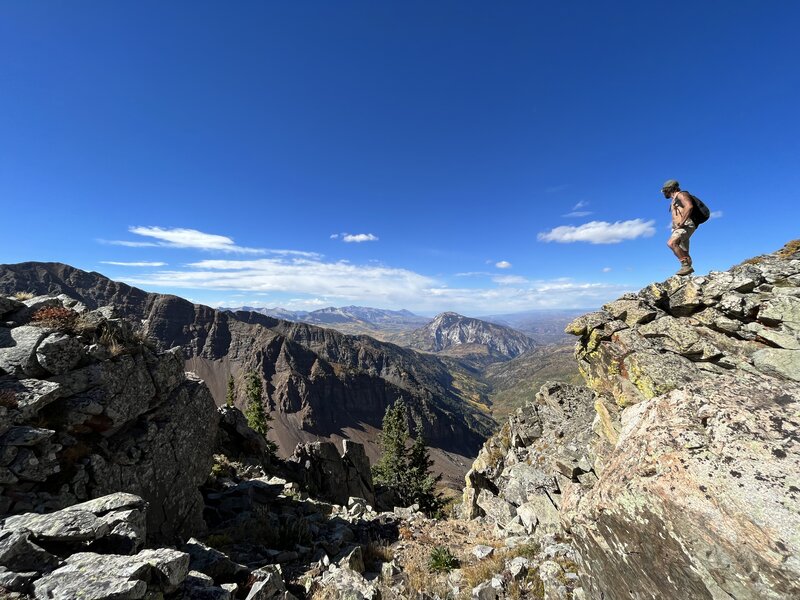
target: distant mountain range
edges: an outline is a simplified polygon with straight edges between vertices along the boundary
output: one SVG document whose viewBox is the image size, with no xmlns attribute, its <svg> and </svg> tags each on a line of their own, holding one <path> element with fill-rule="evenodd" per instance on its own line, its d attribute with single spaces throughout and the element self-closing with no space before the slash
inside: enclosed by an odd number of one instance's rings
<svg viewBox="0 0 800 600">
<path fill-rule="evenodd" d="M 242 307 L 222 309 L 233 312 L 242 311 L 250 311 L 285 320 L 313 324 L 331 326 L 354 326 L 360 325 L 367 329 L 371 329 L 376 327 L 390 330 L 401 329 L 413 329 L 430 322 L 429 318 L 419 316 L 407 310 L 398 311 L 357 306 L 335 307 L 329 307 L 312 311 L 293 311 L 278 307 L 272 308 L 258 308 L 243 306 Z"/>
<path fill-rule="evenodd" d="M 303 322 L 332 328 L 351 335 L 366 334 L 380 340 L 391 342 L 406 346 L 414 346 L 410 334 L 420 328 L 427 325 L 437 317 L 433 318 L 417 315 L 407 310 L 389 310 L 357 306 L 329 307 L 312 311 L 294 311 L 279 307 L 271 308 L 259 308 L 246 306 L 219 309 L 233 312 L 240 311 L 250 311 L 285 320 L 296 322 Z M 470 318 L 500 325 L 514 329 L 532 338 L 538 345 L 571 343 L 570 338 L 564 331 L 564 326 L 577 316 L 594 309 L 553 310 L 535 310 L 516 313 L 491 315 Z"/>
</svg>

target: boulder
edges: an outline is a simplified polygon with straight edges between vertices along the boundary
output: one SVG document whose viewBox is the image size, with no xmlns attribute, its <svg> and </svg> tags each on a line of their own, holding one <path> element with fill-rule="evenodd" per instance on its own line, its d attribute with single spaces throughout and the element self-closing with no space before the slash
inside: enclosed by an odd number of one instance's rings
<svg viewBox="0 0 800 600">
<path fill-rule="evenodd" d="M 106 555 L 85 552 L 74 554 L 66 560 L 64 565 L 33 583 L 36 599 L 59 600 L 119 600 L 138 599 L 176 591 L 188 575 L 189 555 L 178 551 L 164 548 L 152 550 L 143 550 L 133 557 L 110 554 Z"/>
<path fill-rule="evenodd" d="M 32 513 L 7 517 L 4 521 L 0 532 L 15 532 L 19 534 L 28 534 L 35 543 L 45 547 L 70 548 L 74 550 L 82 548 L 91 548 L 118 553 L 131 554 L 135 552 L 145 543 L 145 518 L 146 504 L 139 496 L 123 493 L 116 493 L 108 496 L 72 506 L 50 514 L 40 514 Z M 12 567 L 1 560 L 0 564 Z"/>
</svg>

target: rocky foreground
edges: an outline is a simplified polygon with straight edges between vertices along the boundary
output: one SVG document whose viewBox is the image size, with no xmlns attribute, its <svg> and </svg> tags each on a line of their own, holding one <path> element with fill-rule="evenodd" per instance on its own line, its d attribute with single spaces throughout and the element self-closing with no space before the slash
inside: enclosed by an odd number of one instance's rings
<svg viewBox="0 0 800 600">
<path fill-rule="evenodd" d="M 800 595 L 800 246 L 796 242 L 780 251 L 704 277 L 676 277 L 620 299 L 574 321 L 567 329 L 579 338 L 575 354 L 588 386 L 548 384 L 485 444 L 467 477 L 458 519 L 431 519 L 411 508 L 397 508 L 373 484 L 363 446 L 347 441 L 341 450 L 327 442 L 301 444 L 287 461 L 276 460 L 236 407 L 215 408 L 204 383 L 185 371 L 180 352 L 155 350 L 108 307 L 90 310 L 68 296 L 0 298 L 0 597 L 56 599 L 258 599 L 523 598 L 612 600 L 635 599 L 788 599 Z"/>
<path fill-rule="evenodd" d="M 800 244 L 794 242 L 775 254 L 754 258 L 728 271 L 700 277 L 675 277 L 604 306 L 603 310 L 577 318 L 566 330 L 580 337 L 575 354 L 589 388 L 546 385 L 534 404 L 520 410 L 485 446 L 467 477 L 464 516 L 486 520 L 508 536 L 558 534 L 574 548 L 581 586 L 572 591 L 575 597 L 606 599 L 685 598 L 786 599 L 800 597 L 800 269 Z"/>
</svg>

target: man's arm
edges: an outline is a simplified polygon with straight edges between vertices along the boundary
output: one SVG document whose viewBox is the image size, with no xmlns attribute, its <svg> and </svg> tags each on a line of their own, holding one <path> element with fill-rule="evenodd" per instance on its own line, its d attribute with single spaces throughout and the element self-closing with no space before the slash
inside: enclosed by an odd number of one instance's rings
<svg viewBox="0 0 800 600">
<path fill-rule="evenodd" d="M 675 197 L 681 206 L 680 213 L 680 222 L 676 224 L 676 228 L 682 228 L 687 220 L 691 217 L 693 207 L 693 203 L 688 193 L 682 191 Z"/>
</svg>

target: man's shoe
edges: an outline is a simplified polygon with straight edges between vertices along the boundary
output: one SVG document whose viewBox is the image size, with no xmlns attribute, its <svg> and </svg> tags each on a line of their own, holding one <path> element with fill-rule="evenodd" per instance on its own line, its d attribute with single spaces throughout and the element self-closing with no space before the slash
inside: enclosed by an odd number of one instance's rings
<svg viewBox="0 0 800 600">
<path fill-rule="evenodd" d="M 688 275 L 694 272 L 694 270 L 690 262 L 683 262 L 681 268 L 677 271 L 676 275 L 683 276 Z"/>
</svg>

